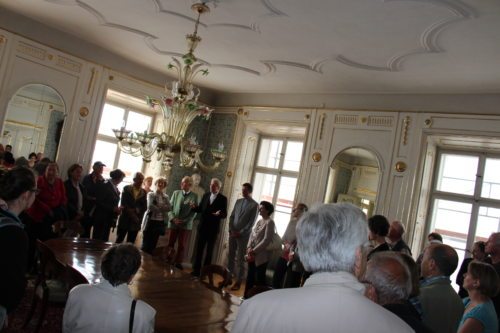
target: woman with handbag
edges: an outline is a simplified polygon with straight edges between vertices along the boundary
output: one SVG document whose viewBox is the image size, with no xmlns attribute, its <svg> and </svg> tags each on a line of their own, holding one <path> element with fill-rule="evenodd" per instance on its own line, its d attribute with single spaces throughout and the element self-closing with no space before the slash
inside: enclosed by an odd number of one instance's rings
<svg viewBox="0 0 500 333">
<path fill-rule="evenodd" d="M 152 254 L 156 247 L 160 235 L 165 235 L 165 221 L 167 214 L 171 209 L 171 205 L 167 194 L 165 194 L 165 189 L 167 185 L 167 180 L 164 178 L 160 178 L 155 181 L 156 191 L 147 193 L 147 211 L 144 218 L 143 225 L 143 242 L 141 248 L 142 251 Z"/>
<path fill-rule="evenodd" d="M 246 282 L 244 297 L 247 298 L 248 291 L 255 285 L 266 285 L 266 273 L 267 265 L 270 259 L 272 252 L 268 247 L 272 240 L 275 233 L 275 223 L 270 217 L 274 211 L 274 207 L 269 201 L 261 201 L 259 207 L 259 213 L 262 217 L 255 225 L 252 230 L 247 247 L 247 253 L 246 257 L 248 264 L 248 272 Z"/>
</svg>

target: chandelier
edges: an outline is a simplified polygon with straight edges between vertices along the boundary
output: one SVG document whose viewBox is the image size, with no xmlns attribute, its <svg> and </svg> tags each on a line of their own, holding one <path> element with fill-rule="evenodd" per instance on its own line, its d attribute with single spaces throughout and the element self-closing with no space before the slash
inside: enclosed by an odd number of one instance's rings
<svg viewBox="0 0 500 333">
<path fill-rule="evenodd" d="M 143 161 L 149 163 L 156 152 L 157 160 L 162 163 L 164 169 L 169 172 L 173 166 L 174 157 L 179 153 L 180 166 L 199 168 L 205 171 L 214 170 L 225 160 L 226 156 L 223 143 L 219 143 L 217 148 L 210 150 L 214 164 L 209 166 L 203 163 L 200 156 L 203 152 L 195 136 L 186 139 L 185 135 L 188 127 L 196 117 L 209 119 L 213 110 L 199 103 L 200 89 L 193 85 L 193 81 L 198 74 L 207 75 L 208 71 L 200 61 L 195 57 L 194 51 L 202 38 L 197 34 L 201 15 L 210 11 L 209 7 L 204 3 L 196 3 L 190 7 L 198 14 L 193 33 L 186 36 L 188 51 L 180 60 L 174 57 L 168 68 L 176 71 L 177 79 L 171 83 L 171 89 L 165 86 L 166 95 L 159 99 L 152 98 L 148 96 L 146 100 L 149 106 L 157 111 L 161 111 L 163 117 L 162 122 L 164 132 L 160 133 L 148 132 L 134 132 L 126 129 L 125 123 L 120 129 L 112 129 L 117 139 L 120 150 L 137 157 L 142 156 Z"/>
</svg>

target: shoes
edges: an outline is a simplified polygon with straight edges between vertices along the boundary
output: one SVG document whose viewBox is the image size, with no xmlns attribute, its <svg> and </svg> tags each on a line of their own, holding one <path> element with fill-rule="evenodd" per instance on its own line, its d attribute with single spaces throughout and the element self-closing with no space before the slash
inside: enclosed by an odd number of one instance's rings
<svg viewBox="0 0 500 333">
<path fill-rule="evenodd" d="M 194 271 L 190 273 L 191 276 L 197 278 L 201 277 L 200 276 L 200 274 L 201 273 L 197 272 Z"/>
<path fill-rule="evenodd" d="M 182 264 L 178 263 L 177 263 L 173 266 L 180 270 L 183 270 L 183 268 Z"/>
<path fill-rule="evenodd" d="M 237 282 L 235 282 L 233 286 L 232 285 L 231 290 L 236 291 L 240 289 L 241 288 L 241 284 L 238 280 Z"/>
</svg>

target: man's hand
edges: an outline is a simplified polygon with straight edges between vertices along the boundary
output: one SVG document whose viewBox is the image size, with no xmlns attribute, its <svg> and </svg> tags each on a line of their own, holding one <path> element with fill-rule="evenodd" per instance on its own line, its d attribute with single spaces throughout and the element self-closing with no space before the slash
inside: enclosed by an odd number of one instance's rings
<svg viewBox="0 0 500 333">
<path fill-rule="evenodd" d="M 221 214 L 221 210 L 219 210 L 213 213 L 211 214 L 215 216 L 220 216 Z"/>
</svg>

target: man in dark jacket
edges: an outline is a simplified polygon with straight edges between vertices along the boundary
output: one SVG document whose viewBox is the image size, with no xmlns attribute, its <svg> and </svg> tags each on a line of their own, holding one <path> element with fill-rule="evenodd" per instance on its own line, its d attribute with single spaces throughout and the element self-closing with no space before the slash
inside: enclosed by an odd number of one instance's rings
<svg viewBox="0 0 500 333">
<path fill-rule="evenodd" d="M 210 185 L 210 191 L 204 194 L 199 206 L 193 205 L 193 211 L 200 213 L 200 222 L 198 228 L 198 234 L 196 248 L 196 254 L 192 275 L 198 277 L 202 266 L 203 254 L 206 247 L 206 254 L 204 262 L 204 266 L 211 264 L 213 249 L 219 232 L 221 220 L 227 217 L 227 198 L 219 192 L 222 185 L 221 181 L 216 178 L 212 178 Z"/>
<path fill-rule="evenodd" d="M 133 180 L 133 184 L 124 187 L 121 197 L 121 206 L 123 207 L 122 214 L 118 217 L 117 237 L 116 242 L 121 244 L 127 234 L 127 242 L 134 243 L 141 226 L 143 216 L 147 209 L 147 194 L 142 187 L 142 184 L 144 180 L 144 175 L 138 171 L 134 176 Z"/>
</svg>

